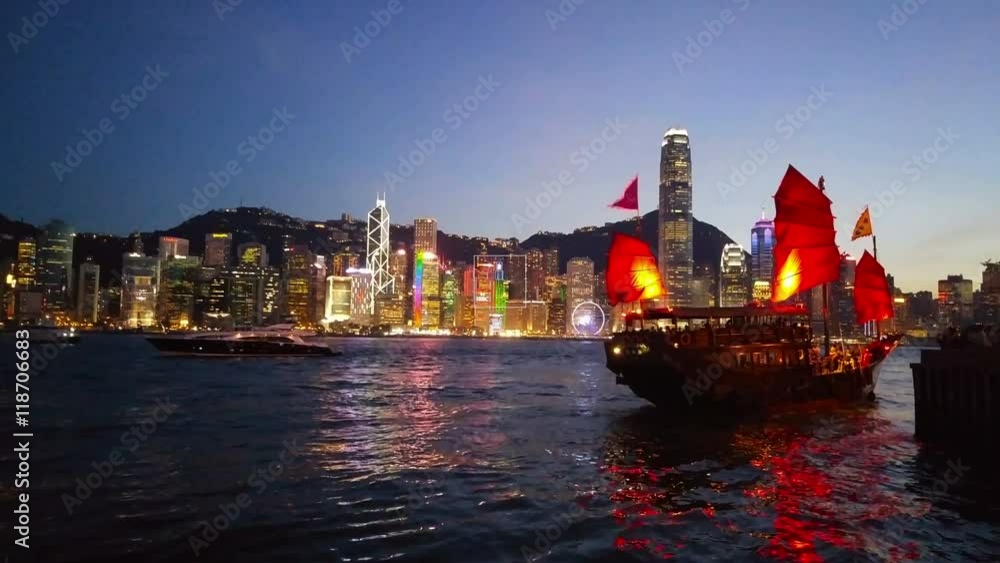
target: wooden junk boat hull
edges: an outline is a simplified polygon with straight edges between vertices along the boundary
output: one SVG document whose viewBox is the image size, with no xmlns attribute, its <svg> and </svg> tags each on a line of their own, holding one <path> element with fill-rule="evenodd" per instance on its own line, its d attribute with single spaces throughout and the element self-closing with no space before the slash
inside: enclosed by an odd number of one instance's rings
<svg viewBox="0 0 1000 563">
<path fill-rule="evenodd" d="M 628 386 L 635 394 L 659 407 L 672 411 L 713 410 L 742 411 L 786 404 L 819 401 L 834 401 L 847 404 L 873 400 L 882 364 L 897 343 L 895 338 L 880 340 L 856 351 L 852 359 L 832 370 L 818 364 L 808 327 L 777 326 L 764 322 L 779 316 L 773 311 L 742 310 L 704 310 L 696 316 L 673 311 L 669 316 L 719 318 L 747 315 L 739 318 L 760 320 L 736 329 L 726 327 L 688 331 L 637 330 L 618 333 L 605 343 L 608 369 L 615 373 L 617 383 Z"/>
</svg>

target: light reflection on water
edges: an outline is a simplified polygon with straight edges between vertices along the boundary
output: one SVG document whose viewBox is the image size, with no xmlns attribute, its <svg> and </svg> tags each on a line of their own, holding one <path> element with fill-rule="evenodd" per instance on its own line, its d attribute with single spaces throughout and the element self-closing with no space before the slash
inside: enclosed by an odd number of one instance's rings
<svg viewBox="0 0 1000 563">
<path fill-rule="evenodd" d="M 65 455 L 45 458 L 49 474 L 40 482 L 39 543 L 72 542 L 80 549 L 45 561 L 190 561 L 187 535 L 242 490 L 253 467 L 271 462 L 285 439 L 297 439 L 305 451 L 199 559 L 206 561 L 516 561 L 642 561 L 646 560 L 817 561 L 993 560 L 1000 547 L 995 485 L 989 484 L 990 469 L 974 466 L 947 491 L 934 490 L 950 460 L 914 443 L 909 363 L 916 351 L 902 348 L 883 372 L 876 405 L 832 412 L 796 412 L 736 426 L 665 418 L 619 385 L 605 368 L 601 343 L 557 344 L 542 341 L 408 340 L 331 339 L 346 355 L 334 359 L 211 361 L 156 358 L 141 339 L 94 336 L 64 355 L 47 375 L 39 420 L 59 421 L 47 430 L 47 448 Z M 95 460 L 105 458 L 131 415 L 165 395 L 182 407 L 74 516 L 66 516 L 60 498 Z M 81 396 L 100 397 L 100 409 L 76 400 Z"/>
</svg>

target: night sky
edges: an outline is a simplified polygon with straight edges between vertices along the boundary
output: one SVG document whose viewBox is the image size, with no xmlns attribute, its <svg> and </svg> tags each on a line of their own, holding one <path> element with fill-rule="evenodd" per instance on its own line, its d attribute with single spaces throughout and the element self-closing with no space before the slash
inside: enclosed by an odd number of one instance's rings
<svg viewBox="0 0 1000 563">
<path fill-rule="evenodd" d="M 336 218 L 344 211 L 363 217 L 379 192 L 387 192 L 393 223 L 434 216 L 447 233 L 525 238 L 538 230 L 563 230 L 627 217 L 608 208 L 633 173 L 639 174 L 642 210 L 656 207 L 660 139 L 671 125 L 691 131 L 696 215 L 749 246 L 749 229 L 771 197 L 788 162 L 813 179 L 825 174 L 844 250 L 859 255 L 871 239 L 850 243 L 850 229 L 864 205 L 873 204 L 880 258 L 904 290 L 931 289 L 937 279 L 956 272 L 979 280 L 980 260 L 1000 257 L 996 214 L 1000 204 L 996 167 L 1000 128 L 1000 6 L 990 0 L 905 2 L 858 0 L 829 3 L 747 0 L 688 2 L 586 2 L 556 1 L 316 1 L 285 3 L 248 0 L 219 15 L 223 1 L 69 1 L 25 42 L 14 37 L 39 9 L 37 2 L 11 0 L 0 8 L 4 45 L 2 102 L 7 120 L 1 167 L 6 185 L 0 212 L 38 224 L 59 216 L 83 231 L 124 232 L 172 227 L 184 220 L 182 205 L 198 211 L 195 190 L 224 175 L 232 176 L 206 207 L 263 206 L 310 219 Z M 65 148 L 86 141 L 85 131 L 100 143 L 78 162 Z M 553 200 L 539 195 L 565 171 L 569 179 Z M 752 172 L 741 186 L 723 186 L 741 165 Z M 400 171 L 400 161 L 418 149 L 417 166 Z M 526 209 L 526 198 L 546 204 L 537 213 Z M 355 38 L 367 26 L 378 35 Z M 391 187 L 385 173 L 401 174 Z"/>
</svg>

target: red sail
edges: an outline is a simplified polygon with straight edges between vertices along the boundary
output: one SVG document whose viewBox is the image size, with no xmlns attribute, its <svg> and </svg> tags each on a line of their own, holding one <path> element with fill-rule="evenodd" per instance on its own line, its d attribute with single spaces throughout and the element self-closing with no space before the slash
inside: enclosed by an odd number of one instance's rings
<svg viewBox="0 0 1000 563">
<path fill-rule="evenodd" d="M 865 251 L 863 256 L 856 266 L 855 271 L 854 299 L 857 322 L 861 324 L 870 321 L 886 320 L 894 316 L 893 305 L 884 268 L 877 261 L 869 252 Z"/>
<path fill-rule="evenodd" d="M 838 280 L 840 275 L 840 252 L 835 242 L 834 218 L 831 209 L 832 203 L 825 194 L 793 167 L 789 166 L 774 198 L 776 207 L 775 226 L 776 243 L 774 251 L 774 269 L 775 273 L 772 296 L 774 302 L 784 301 L 796 294 L 822 284 Z"/>
<path fill-rule="evenodd" d="M 658 298 L 666 294 L 657 266 L 657 262 L 648 245 L 640 239 L 619 233 L 615 233 L 609 253 L 605 280 L 609 303 L 613 306 L 618 304 Z"/>
</svg>

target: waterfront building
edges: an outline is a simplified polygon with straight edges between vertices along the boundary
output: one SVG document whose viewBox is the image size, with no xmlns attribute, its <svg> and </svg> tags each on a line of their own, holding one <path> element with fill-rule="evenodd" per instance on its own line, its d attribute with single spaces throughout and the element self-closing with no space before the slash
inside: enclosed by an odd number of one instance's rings
<svg viewBox="0 0 1000 563">
<path fill-rule="evenodd" d="M 269 266 L 269 257 L 265 245 L 255 242 L 248 242 L 238 246 L 237 251 L 237 265 L 244 266 L 249 266 L 261 268 L 265 268 Z"/>
<path fill-rule="evenodd" d="M 158 251 L 158 255 L 161 261 L 174 256 L 186 256 L 190 255 L 190 240 L 178 237 L 164 236 L 159 237 Z"/>
<path fill-rule="evenodd" d="M 352 268 L 347 270 L 347 274 L 351 279 L 350 322 L 364 325 L 371 324 L 373 317 L 373 313 L 370 308 L 371 304 L 370 294 L 373 290 L 373 273 L 370 269 L 364 268 Z"/>
<path fill-rule="evenodd" d="M 458 284 L 454 270 L 450 268 L 444 271 L 441 276 L 441 328 L 455 329 L 457 325 L 457 304 L 460 300 L 460 294 L 458 290 Z"/>
<path fill-rule="evenodd" d="M 390 275 L 393 279 L 394 294 L 406 296 L 411 290 L 407 283 L 408 265 L 406 249 L 400 248 L 390 254 L 389 263 L 389 271 Z"/>
<path fill-rule="evenodd" d="M 840 279 L 829 285 L 830 321 L 831 333 L 835 337 L 855 338 L 860 337 L 864 334 L 862 326 L 857 324 L 856 319 L 854 299 L 854 284 L 857 261 L 851 256 L 847 254 L 841 254 Z M 813 311 L 822 311 L 822 306 L 820 302 L 820 306 Z"/>
<path fill-rule="evenodd" d="M 35 286 L 37 271 L 36 264 L 37 247 L 35 239 L 29 237 L 19 241 L 18 245 L 16 266 L 15 271 L 15 279 L 16 287 L 20 289 L 33 289 Z"/>
<path fill-rule="evenodd" d="M 332 275 L 327 277 L 327 289 L 324 320 L 327 324 L 345 322 L 351 319 L 351 312 L 352 278 L 349 276 Z"/>
<path fill-rule="evenodd" d="M 750 275 L 754 290 L 753 300 L 762 302 L 771 300 L 771 286 L 773 274 L 775 235 L 773 220 L 767 219 L 763 211 L 760 219 L 756 222 L 751 230 Z"/>
<path fill-rule="evenodd" d="M 16 275 L 17 267 L 16 260 L 3 260 L 0 264 L 0 280 L 4 281 L 0 289 L 0 321 L 6 321 L 14 318 L 14 314 L 16 303 L 15 296 L 17 289 Z"/>
<path fill-rule="evenodd" d="M 240 264 L 234 267 L 223 270 L 220 277 L 224 280 L 224 293 L 223 306 L 234 326 L 240 327 L 270 325 L 277 320 L 277 300 L 280 287 L 280 274 L 275 268 L 258 266 L 251 264 Z"/>
<path fill-rule="evenodd" d="M 730 243 L 724 246 L 721 258 L 718 298 L 719 307 L 741 307 L 747 304 L 749 293 L 747 282 L 748 270 L 744 250 L 740 244 Z"/>
<path fill-rule="evenodd" d="M 204 265 L 211 267 L 227 267 L 231 265 L 232 247 L 232 235 L 229 233 L 208 233 L 205 237 Z"/>
<path fill-rule="evenodd" d="M 390 231 L 390 216 L 385 204 L 385 198 L 376 198 L 376 206 L 368 213 L 367 234 L 367 268 L 372 271 L 372 285 L 369 294 L 369 306 L 370 314 L 374 316 L 375 308 L 375 302 L 379 297 L 394 294 L 394 279 L 390 272 L 390 247 L 389 243 Z"/>
<path fill-rule="evenodd" d="M 566 299 L 565 330 L 567 334 L 573 334 L 572 319 L 572 312 L 584 302 L 592 301 L 594 297 L 594 264 L 591 259 L 583 257 L 577 257 L 569 260 L 567 265 L 566 286 Z"/>
<path fill-rule="evenodd" d="M 123 254 L 121 309 L 120 313 L 123 324 L 129 328 L 149 327 L 157 325 L 157 303 L 158 291 L 160 284 L 160 260 L 156 257 L 150 257 L 134 252 Z"/>
<path fill-rule="evenodd" d="M 286 267 L 284 274 L 284 315 L 294 318 L 297 323 L 304 325 L 313 323 L 313 280 L 314 276 L 313 267 L 316 261 L 315 255 L 310 251 L 306 245 L 292 245 L 285 253 Z"/>
<path fill-rule="evenodd" d="M 37 251 L 37 271 L 36 286 L 43 294 L 44 302 L 43 306 L 46 311 L 63 312 L 70 310 L 73 284 L 73 250 L 75 231 L 72 227 L 60 220 L 52 220 L 44 228 Z"/>
<path fill-rule="evenodd" d="M 419 218 L 414 220 L 414 244 L 413 248 L 415 254 L 422 251 L 438 254 L 437 243 L 437 223 L 436 219 L 428 218 Z"/>
<path fill-rule="evenodd" d="M 690 143 L 688 133 L 685 129 L 671 128 L 665 132 L 661 148 L 658 221 L 659 268 L 661 276 L 669 290 L 667 299 L 671 306 L 690 306 L 693 275 L 693 216 L 692 212 L 693 196 Z"/>
<path fill-rule="evenodd" d="M 535 300 L 541 299 L 544 293 L 546 273 L 544 259 L 544 252 L 539 249 L 529 249 L 526 255 L 527 284 L 526 299 Z"/>
<path fill-rule="evenodd" d="M 938 281 L 938 294 L 939 322 L 943 325 L 949 325 L 957 327 L 964 327 L 971 323 L 974 317 L 973 304 L 974 294 L 973 281 L 965 278 L 961 275 L 950 275 L 945 279 Z"/>
<path fill-rule="evenodd" d="M 100 305 L 100 266 L 89 259 L 85 262 L 80 264 L 78 283 L 77 281 L 76 316 L 79 321 L 93 324 L 97 324 Z"/>
<path fill-rule="evenodd" d="M 195 286 L 197 282 L 198 270 L 201 266 L 201 259 L 194 256 L 170 255 L 165 258 L 161 256 L 159 260 L 160 273 L 157 300 L 157 311 L 158 323 L 172 330 L 185 329 L 195 325 Z"/>
<path fill-rule="evenodd" d="M 417 254 L 414 273 L 414 286 L 413 309 L 414 323 L 415 327 L 432 328 L 440 327 L 441 317 L 440 286 L 440 263 L 437 255 L 429 251 L 420 250 Z"/>
</svg>

